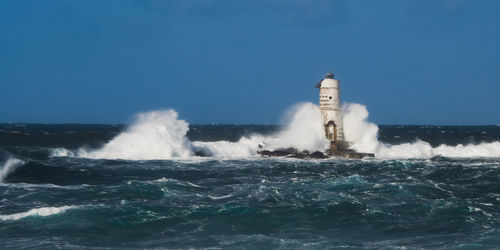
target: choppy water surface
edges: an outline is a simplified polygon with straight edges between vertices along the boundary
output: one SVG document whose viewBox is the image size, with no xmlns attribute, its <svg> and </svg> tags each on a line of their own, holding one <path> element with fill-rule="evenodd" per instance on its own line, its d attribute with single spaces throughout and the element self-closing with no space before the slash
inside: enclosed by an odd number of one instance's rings
<svg viewBox="0 0 500 250">
<path fill-rule="evenodd" d="M 79 149 L 99 149 L 122 132 L 125 127 L 102 125 L 0 125 L 0 175 L 0 238 L 3 248 L 155 248 L 349 248 L 494 248 L 500 245 L 500 157 L 451 157 L 438 155 L 406 158 L 388 157 L 360 160 L 331 159 L 325 160 L 298 160 L 283 158 L 262 158 L 252 155 L 234 158 L 212 156 L 207 158 L 194 157 L 153 160 L 131 160 L 78 157 Z M 454 148 L 462 144 L 494 143 L 500 140 L 500 128 L 496 126 L 473 127 L 381 126 L 379 133 L 380 142 L 395 145 L 414 142 L 419 138 L 434 147 L 444 144 Z M 188 135 L 189 141 L 219 141 L 238 142 L 242 136 L 257 133 L 267 135 L 275 133 L 279 128 L 272 126 L 212 126 L 191 126 Z M 75 155 L 58 154 L 63 149 Z"/>
</svg>

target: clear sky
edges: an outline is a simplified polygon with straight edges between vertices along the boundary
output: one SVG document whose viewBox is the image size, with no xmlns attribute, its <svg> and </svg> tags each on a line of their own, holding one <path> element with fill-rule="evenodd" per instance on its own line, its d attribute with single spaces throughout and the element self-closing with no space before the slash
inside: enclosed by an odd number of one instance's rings
<svg viewBox="0 0 500 250">
<path fill-rule="evenodd" d="M 125 123 L 136 112 L 172 107 L 180 113 L 180 117 L 193 124 L 223 123 L 236 124 L 278 124 L 282 114 L 294 103 L 306 101 L 317 102 L 318 93 L 314 86 L 329 70 L 341 81 L 341 101 L 354 102 L 367 105 L 371 121 L 382 124 L 500 124 L 500 1 L 419 0 L 405 1 L 250 0 L 246 1 L 222 0 L 136 1 L 50 0 L 44 1 L 0 0 L 0 122 L 81 123 Z"/>
</svg>

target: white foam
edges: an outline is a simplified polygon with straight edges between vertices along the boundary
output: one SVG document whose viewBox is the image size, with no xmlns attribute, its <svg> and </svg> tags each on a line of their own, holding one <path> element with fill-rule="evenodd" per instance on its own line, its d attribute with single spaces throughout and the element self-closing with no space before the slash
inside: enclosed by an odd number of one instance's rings
<svg viewBox="0 0 500 250">
<path fill-rule="evenodd" d="M 375 153 L 377 158 L 430 158 L 436 156 L 453 157 L 457 158 L 500 157 L 500 142 L 487 143 L 451 146 L 449 145 L 441 145 L 437 147 L 433 147 L 427 142 L 421 140 L 417 140 L 412 143 L 406 143 L 395 145 L 380 143 L 377 138 L 378 126 L 368 121 L 368 112 L 365 105 L 350 103 L 346 103 L 343 108 L 344 118 L 344 125 L 346 140 L 353 142 L 352 148 L 360 152 L 370 152 Z"/>
<path fill-rule="evenodd" d="M 377 148 L 379 147 L 379 143 L 377 138 L 379 127 L 374 124 L 367 121 L 368 115 L 369 115 L 366 106 L 360 104 L 350 103 L 344 103 L 342 111 L 343 115 L 343 119 L 344 133 L 346 140 L 354 143 L 352 148 L 360 152 L 376 152 Z"/>
<path fill-rule="evenodd" d="M 4 183 L 3 182 L 8 175 L 9 174 L 15 171 L 18 167 L 22 166 L 25 162 L 19 159 L 15 158 L 9 158 L 3 165 L 0 170 L 0 183 Z"/>
<path fill-rule="evenodd" d="M 75 154 L 71 151 L 67 149 L 63 148 L 55 148 L 51 150 L 51 156 L 54 157 L 75 157 Z"/>
<path fill-rule="evenodd" d="M 130 127 L 106 144 L 103 148 L 96 150 L 79 149 L 78 157 L 105 159 L 149 160 L 154 159 L 186 159 L 194 155 L 193 151 L 203 151 L 206 155 L 221 158 L 243 158 L 256 156 L 260 146 L 265 146 L 266 149 L 272 149 L 292 147 L 302 150 L 319 151 L 325 150 L 329 141 L 324 137 L 320 112 L 317 106 L 311 103 L 301 103 L 293 106 L 286 119 L 286 127 L 281 131 L 273 135 L 265 136 L 256 134 L 248 137 L 243 137 L 237 142 L 222 141 L 204 142 L 190 142 L 185 135 L 189 130 L 187 122 L 178 119 L 178 114 L 173 110 L 153 111 L 139 114 Z M 72 156 L 73 152 L 59 148 L 52 151 L 52 156 Z"/>
<path fill-rule="evenodd" d="M 284 129 L 272 135 L 264 135 L 256 134 L 243 137 L 238 142 L 221 141 L 203 142 L 199 141 L 191 142 L 187 139 L 186 135 L 189 129 L 187 121 L 178 119 L 178 113 L 172 109 L 147 112 L 139 114 L 133 123 L 123 132 L 106 144 L 103 148 L 96 150 L 90 150 L 80 149 L 77 156 L 82 157 L 105 159 L 122 159 L 137 160 L 170 159 L 182 160 L 197 159 L 193 156 L 195 151 L 201 151 L 206 155 L 217 158 L 228 159 L 254 158 L 258 156 L 257 151 L 261 149 L 271 150 L 292 147 L 300 150 L 323 151 L 328 148 L 329 142 L 325 137 L 321 114 L 318 106 L 311 103 L 299 103 L 290 109 L 286 117 Z M 500 157 L 500 142 L 484 143 L 477 145 L 461 145 L 455 146 L 443 145 L 433 148 L 429 143 L 419 140 L 414 142 L 395 145 L 385 144 L 378 141 L 377 136 L 379 130 L 378 126 L 368 121 L 368 113 L 366 106 L 353 103 L 345 103 L 342 108 L 344 127 L 344 133 L 347 140 L 352 142 L 352 149 L 360 152 L 375 153 L 377 158 L 429 158 L 434 156 L 457 157 Z M 63 149 L 57 149 L 53 151 L 53 156 L 74 156 L 73 152 Z"/>
<path fill-rule="evenodd" d="M 257 155 L 258 145 L 263 141 L 260 139 L 243 137 L 237 142 L 221 141 L 205 142 L 197 141 L 193 142 L 193 150 L 201 151 L 207 155 L 220 158 L 246 158 Z"/>
<path fill-rule="evenodd" d="M 93 151 L 81 150 L 78 155 L 81 157 L 93 158 L 116 159 L 144 160 L 155 159 L 187 158 L 192 155 L 191 144 L 186 136 L 189 129 L 188 123 L 183 120 L 178 119 L 178 113 L 171 109 L 167 110 L 162 110 L 154 111 L 138 114 L 132 125 L 123 132 L 109 142 L 101 149 Z"/>
<path fill-rule="evenodd" d="M 323 120 L 319 107 L 317 105 L 310 103 L 301 103 L 294 106 L 288 113 L 288 117 L 285 129 L 274 136 L 267 138 L 266 143 L 275 148 L 295 147 L 300 150 L 319 151 L 323 151 L 328 148 L 329 142 L 324 133 Z"/>
<path fill-rule="evenodd" d="M 213 200 L 218 200 L 232 197 L 234 195 L 230 194 L 229 195 L 219 196 L 214 196 L 208 195 L 209 198 Z"/>
<path fill-rule="evenodd" d="M 0 215 L 0 220 L 17 220 L 22 219 L 26 217 L 33 216 L 48 216 L 57 214 L 64 213 L 66 210 L 71 209 L 78 207 L 79 206 L 64 206 L 60 207 L 47 207 L 35 208 L 30 210 L 26 212 L 19 213 L 7 215 Z"/>
<path fill-rule="evenodd" d="M 322 126 L 322 119 L 319 107 L 311 103 L 299 103 L 291 108 L 287 113 L 284 129 L 275 134 L 267 136 L 256 134 L 247 137 L 243 137 L 237 142 L 218 141 L 216 142 L 194 142 L 193 145 L 198 149 L 200 149 L 209 155 L 226 158 L 239 158 L 243 157 L 256 156 L 260 146 L 269 150 L 292 147 L 300 150 L 319 151 L 324 151 L 328 146 L 329 141 L 324 137 L 324 130 Z"/>
</svg>

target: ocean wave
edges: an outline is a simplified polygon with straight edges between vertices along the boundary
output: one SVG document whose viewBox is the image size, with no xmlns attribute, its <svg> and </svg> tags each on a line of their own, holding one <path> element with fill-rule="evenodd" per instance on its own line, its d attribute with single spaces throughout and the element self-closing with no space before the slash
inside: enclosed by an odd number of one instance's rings
<svg viewBox="0 0 500 250">
<path fill-rule="evenodd" d="M 16 169 L 25 164 L 25 161 L 15 158 L 8 158 L 1 167 L 0 170 L 0 183 L 3 183 L 5 179 L 8 175 L 16 170 Z"/>
<path fill-rule="evenodd" d="M 307 150 L 312 152 L 317 151 L 323 151 L 327 149 L 329 142 L 324 135 L 324 130 L 322 124 L 322 118 L 319 110 L 317 106 L 311 103 L 301 103 L 292 107 L 287 113 L 287 115 L 284 119 L 286 124 L 281 131 L 274 134 L 265 136 L 259 134 L 243 137 L 237 142 L 220 141 L 210 142 L 193 142 L 194 148 L 203 152 L 210 156 L 225 158 L 245 158 L 258 156 L 257 151 L 263 148 L 270 150 L 293 147 L 299 150 Z"/>
<path fill-rule="evenodd" d="M 352 148 L 360 152 L 370 152 L 375 153 L 376 157 L 381 158 L 393 158 L 397 159 L 408 158 L 431 158 L 437 156 L 460 158 L 496 158 L 500 157 L 500 142 L 497 141 L 488 143 L 472 144 L 464 145 L 460 144 L 456 146 L 444 145 L 433 147 L 427 142 L 418 139 L 411 143 L 405 143 L 393 145 L 380 142 L 378 139 L 378 126 L 368 121 L 368 113 L 366 106 L 353 103 L 348 103 L 343 106 L 344 120 L 343 118 L 346 139 L 353 143 Z"/>
<path fill-rule="evenodd" d="M 76 155 L 75 153 L 70 150 L 63 148 L 55 148 L 50 150 L 50 155 L 53 157 L 75 157 Z"/>
<path fill-rule="evenodd" d="M 162 110 L 154 111 L 138 114 L 133 124 L 120 134 L 107 143 L 103 148 L 96 150 L 88 150 L 82 149 L 78 151 L 78 156 L 87 158 L 102 159 L 152 160 L 156 159 L 187 158 L 192 156 L 191 145 L 185 134 L 189 131 L 188 123 L 183 120 L 178 119 L 178 113 L 174 110 L 170 109 L 168 110 Z"/>
<path fill-rule="evenodd" d="M 195 184 L 188 181 L 183 181 L 175 179 L 162 177 L 162 178 L 155 180 L 155 182 L 169 182 L 174 183 L 185 186 L 189 186 L 199 188 L 203 188 L 200 186 Z"/>
<path fill-rule="evenodd" d="M 43 217 L 48 216 L 64 213 L 66 210 L 71 209 L 77 208 L 80 206 L 63 206 L 59 207 L 47 207 L 35 208 L 30 210 L 26 212 L 19 213 L 7 215 L 0 215 L 0 220 L 6 221 L 9 220 L 19 220 L 27 217 L 34 216 L 39 216 Z"/>
<path fill-rule="evenodd" d="M 162 160 L 167 159 L 180 160 L 191 159 L 200 154 L 210 157 L 235 159 L 257 156 L 257 151 L 264 147 L 271 150 L 281 148 L 293 147 L 300 150 L 319 151 L 326 150 L 329 141 L 324 137 L 321 114 L 317 106 L 311 103 L 301 103 L 291 108 L 285 120 L 287 125 L 278 133 L 267 136 L 256 134 L 246 137 L 242 137 L 238 142 L 220 141 L 211 142 L 189 141 L 186 135 L 189 130 L 188 122 L 178 119 L 178 113 L 174 110 L 159 110 L 138 114 L 134 122 L 124 131 L 110 141 L 101 148 L 96 150 L 80 149 L 76 152 L 62 148 L 52 149 L 51 157 L 79 157 L 97 159 L 153 160 Z"/>
<path fill-rule="evenodd" d="M 138 114 L 135 120 L 128 128 L 99 149 L 90 150 L 84 148 L 74 151 L 61 148 L 53 149 L 51 155 L 58 157 L 79 157 L 97 159 L 152 160 L 185 160 L 196 159 L 201 155 L 218 159 L 246 159 L 259 157 L 257 152 L 262 149 L 271 150 L 293 147 L 299 150 L 318 151 L 324 151 L 328 148 L 329 142 L 324 135 L 323 123 L 319 107 L 311 103 L 300 103 L 291 108 L 287 116 L 284 128 L 275 134 L 267 135 L 256 134 L 244 136 L 235 142 L 225 141 L 191 141 L 186 137 L 190 127 L 187 122 L 178 118 L 178 113 L 172 109 L 154 111 Z M 377 158 L 388 159 L 423 158 L 431 158 L 437 156 L 460 158 L 500 158 L 500 142 L 494 142 L 454 146 L 444 145 L 433 147 L 427 142 L 418 139 L 413 142 L 392 145 L 378 141 L 379 126 L 368 121 L 369 114 L 365 105 L 353 103 L 344 103 L 342 111 L 345 137 L 351 144 L 351 148 L 359 152 L 370 153 L 375 153 Z"/>
</svg>

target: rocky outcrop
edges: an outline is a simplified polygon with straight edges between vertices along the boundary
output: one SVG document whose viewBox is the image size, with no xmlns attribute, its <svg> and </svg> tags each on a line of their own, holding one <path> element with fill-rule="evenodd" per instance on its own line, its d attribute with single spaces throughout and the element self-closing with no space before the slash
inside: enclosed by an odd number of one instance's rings
<svg viewBox="0 0 500 250">
<path fill-rule="evenodd" d="M 257 152 L 264 157 L 274 157 L 278 156 L 280 157 L 301 158 L 306 158 L 321 159 L 328 158 L 328 156 L 323 153 L 319 151 L 312 152 L 312 153 L 307 150 L 300 151 L 294 148 L 284 148 L 286 149 L 268 150 L 261 150 Z"/>
</svg>

